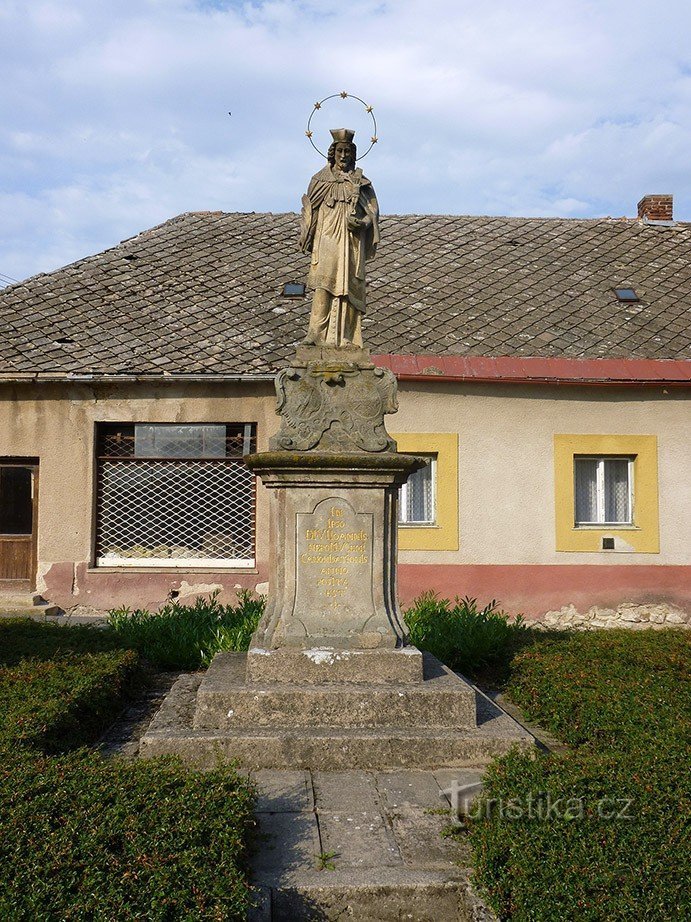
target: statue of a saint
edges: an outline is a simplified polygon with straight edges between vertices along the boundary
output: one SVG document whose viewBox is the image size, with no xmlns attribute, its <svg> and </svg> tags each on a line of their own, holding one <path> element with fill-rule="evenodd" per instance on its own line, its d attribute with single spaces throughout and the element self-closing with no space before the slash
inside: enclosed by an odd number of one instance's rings
<svg viewBox="0 0 691 922">
<path fill-rule="evenodd" d="M 327 155 L 328 165 L 313 176 L 302 202 L 301 231 L 300 245 L 303 252 L 310 252 L 312 256 L 307 282 L 314 292 L 306 344 L 362 347 L 361 319 L 366 307 L 365 284 L 366 261 L 374 256 L 379 239 L 378 204 L 372 184 L 356 166 L 356 147 L 353 142 L 354 132 L 348 129 L 333 129 L 331 133 L 333 140 Z"/>
</svg>

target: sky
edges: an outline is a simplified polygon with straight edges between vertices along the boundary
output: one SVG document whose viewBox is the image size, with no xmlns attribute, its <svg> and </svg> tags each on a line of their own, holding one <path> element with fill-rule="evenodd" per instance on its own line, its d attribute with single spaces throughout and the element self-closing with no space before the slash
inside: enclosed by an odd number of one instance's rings
<svg viewBox="0 0 691 922">
<path fill-rule="evenodd" d="M 435 0 L 0 0 L 0 281 L 51 271 L 187 211 L 297 211 L 310 176 L 325 163 L 304 135 L 315 102 L 337 93 L 313 114 L 313 141 L 325 151 L 332 127 L 354 127 L 361 155 L 373 131 L 369 115 L 354 95 L 373 107 L 379 140 L 360 165 L 374 183 L 382 212 L 574 217 L 635 216 L 637 201 L 646 193 L 673 193 L 677 220 L 691 220 L 691 2 L 683 0 Z"/>
</svg>

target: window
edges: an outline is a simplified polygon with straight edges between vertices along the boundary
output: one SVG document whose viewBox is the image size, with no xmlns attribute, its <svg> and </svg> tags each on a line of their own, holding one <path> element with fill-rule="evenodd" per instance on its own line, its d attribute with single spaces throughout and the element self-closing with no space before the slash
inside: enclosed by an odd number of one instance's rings
<svg viewBox="0 0 691 922">
<path fill-rule="evenodd" d="M 455 551 L 459 548 L 458 517 L 459 504 L 458 495 L 458 433 L 415 433 L 393 434 L 400 452 L 428 458 L 430 463 L 410 477 L 400 493 L 398 546 L 401 551 Z"/>
<path fill-rule="evenodd" d="M 97 431 L 97 495 L 96 560 L 99 565 L 168 567 L 199 566 L 254 567 L 255 478 L 241 458 L 254 449 L 255 436 L 253 424 L 136 424 L 100 424 Z"/>
<path fill-rule="evenodd" d="M 436 472 L 436 456 L 429 456 L 427 465 L 410 475 L 406 483 L 401 486 L 399 500 L 399 525 L 434 525 L 436 520 L 436 498 L 435 494 Z"/>
<path fill-rule="evenodd" d="M 575 456 L 574 461 L 575 525 L 605 524 L 618 525 L 632 523 L 632 485 L 633 459 L 629 458 Z"/>
<path fill-rule="evenodd" d="M 631 303 L 638 302 L 640 299 L 635 289 L 628 287 L 623 287 L 621 288 L 614 288 L 615 295 L 620 302 Z"/>
<path fill-rule="evenodd" d="M 660 553 L 658 489 L 657 441 L 654 435 L 559 434 L 554 436 L 554 473 L 555 547 L 558 552 L 585 552 Z"/>
</svg>

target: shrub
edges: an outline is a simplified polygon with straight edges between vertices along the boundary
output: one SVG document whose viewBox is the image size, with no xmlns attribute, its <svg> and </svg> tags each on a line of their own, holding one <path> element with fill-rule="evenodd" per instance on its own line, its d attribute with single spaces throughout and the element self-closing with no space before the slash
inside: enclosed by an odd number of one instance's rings
<svg viewBox="0 0 691 922">
<path fill-rule="evenodd" d="M 682 869 L 691 863 L 687 818 L 689 814 L 687 729 L 691 715 L 690 636 L 685 631 L 635 632 L 622 630 L 573 634 L 554 638 L 546 634 L 514 659 L 507 693 L 525 708 L 527 715 L 560 734 L 573 747 L 565 753 L 538 756 L 514 753 L 495 762 L 487 774 L 484 796 L 471 827 L 477 878 L 502 919 L 543 922 L 557 918 L 615 922 L 632 919 L 651 920 L 686 918 L 691 914 L 691 902 Z"/>
<path fill-rule="evenodd" d="M 246 880 L 246 837 L 252 822 L 253 788 L 226 765 L 204 774 L 187 769 L 174 759 L 143 762 L 107 762 L 96 753 L 82 749 L 49 757 L 43 753 L 91 742 L 102 727 L 109 723 L 140 675 L 137 653 L 120 649 L 121 641 L 105 632 L 17 621 L 0 623 L 0 655 L 7 666 L 0 665 L 0 919 L 17 920 L 169 920 L 178 919 L 237 920 L 246 918 L 251 895 Z"/>
<path fill-rule="evenodd" d="M 24 660 L 17 665 L 0 669 L 0 739 L 50 752 L 60 751 L 91 742 L 114 720 L 126 699 L 144 679 L 137 654 L 131 651 L 120 650 L 93 654 L 66 654 L 51 660 Z"/>
<path fill-rule="evenodd" d="M 226 766 L 207 773 L 191 772 L 172 760 L 107 763 L 92 753 L 82 751 L 53 758 L 2 753 L 0 771 L 0 919 L 109 920 L 245 920 L 249 903 L 249 890 L 245 879 L 246 837 L 251 821 L 253 794 L 250 785 Z"/>
<path fill-rule="evenodd" d="M 246 650 L 264 608 L 264 597 L 253 597 L 248 590 L 239 590 L 238 595 L 238 606 L 223 605 L 218 602 L 218 592 L 213 592 L 209 598 L 197 597 L 192 605 L 185 605 L 177 601 L 171 601 L 155 612 L 140 609 L 133 611 L 127 608 L 112 610 L 109 614 L 109 626 L 120 641 L 140 652 L 149 661 L 162 668 L 171 669 L 197 669 L 209 663 L 215 654 L 221 650 Z"/>
<path fill-rule="evenodd" d="M 431 653 L 451 668 L 464 672 L 473 673 L 483 666 L 498 662 L 505 657 L 511 648 L 518 644 L 523 636 L 532 633 L 520 616 L 512 623 L 507 614 L 497 608 L 497 604 L 494 600 L 480 610 L 475 599 L 456 597 L 453 604 L 447 599 L 439 598 L 435 592 L 425 592 L 415 599 L 411 607 L 404 612 L 404 619 L 409 632 L 410 641 L 416 646 Z"/>
<path fill-rule="evenodd" d="M 111 633 L 94 626 L 70 626 L 66 628 L 56 624 L 39 622 L 23 618 L 0 619 L 0 665 L 15 665 L 23 659 L 45 660 L 69 653 L 94 653 L 123 649 L 123 642 Z"/>
</svg>

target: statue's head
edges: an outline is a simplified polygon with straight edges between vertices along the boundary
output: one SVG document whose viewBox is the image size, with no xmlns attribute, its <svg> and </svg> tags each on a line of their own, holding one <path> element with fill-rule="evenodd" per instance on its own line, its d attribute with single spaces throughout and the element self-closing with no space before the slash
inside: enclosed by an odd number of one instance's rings
<svg viewBox="0 0 691 922">
<path fill-rule="evenodd" d="M 353 141 L 354 131 L 347 129 L 331 129 L 331 133 L 333 140 L 329 148 L 327 155 L 327 159 L 330 166 L 344 172 L 348 172 L 354 168 L 357 154 L 357 148 Z"/>
</svg>

